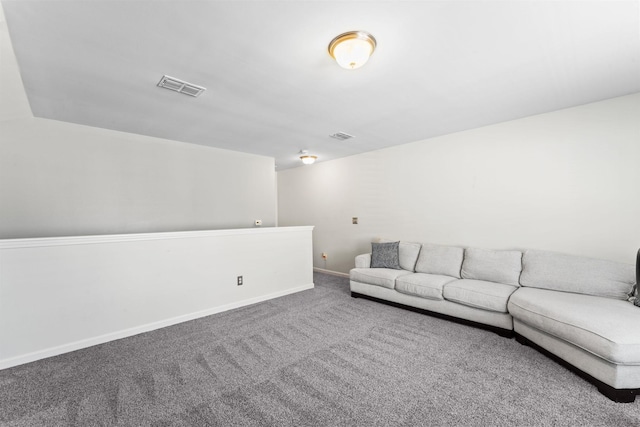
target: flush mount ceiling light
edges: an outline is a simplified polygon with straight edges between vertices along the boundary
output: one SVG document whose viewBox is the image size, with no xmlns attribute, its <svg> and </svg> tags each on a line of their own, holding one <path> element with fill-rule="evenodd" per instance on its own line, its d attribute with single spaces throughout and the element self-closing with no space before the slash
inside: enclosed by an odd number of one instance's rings
<svg viewBox="0 0 640 427">
<path fill-rule="evenodd" d="M 376 39 L 369 33 L 362 31 L 349 31 L 334 38 L 330 43 L 328 47 L 329 53 L 337 62 L 342 67 L 348 69 L 356 69 L 364 65 L 374 51 L 377 44 Z"/>
<path fill-rule="evenodd" d="M 316 161 L 317 157 L 318 156 L 309 155 L 307 150 L 301 150 L 299 154 L 301 154 L 300 158 L 302 162 L 306 165 L 308 165 L 312 164 Z"/>
</svg>

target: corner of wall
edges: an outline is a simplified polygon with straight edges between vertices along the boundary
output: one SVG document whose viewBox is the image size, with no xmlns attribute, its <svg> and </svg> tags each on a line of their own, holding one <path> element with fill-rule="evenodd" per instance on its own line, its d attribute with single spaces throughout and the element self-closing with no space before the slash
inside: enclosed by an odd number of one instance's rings
<svg viewBox="0 0 640 427">
<path fill-rule="evenodd" d="M 1 3 L 0 4 L 0 75 L 2 78 L 0 81 L 0 121 L 11 120 L 26 118 L 32 118 L 33 116 L 21 77 L 18 65 L 9 34 L 8 27 Z"/>
</svg>

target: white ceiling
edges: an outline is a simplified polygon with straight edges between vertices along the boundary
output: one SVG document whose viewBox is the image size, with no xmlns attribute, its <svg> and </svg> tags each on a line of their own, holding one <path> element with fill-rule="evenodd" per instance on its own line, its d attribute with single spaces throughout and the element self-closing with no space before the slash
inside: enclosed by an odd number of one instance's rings
<svg viewBox="0 0 640 427">
<path fill-rule="evenodd" d="M 299 166 L 298 151 L 306 149 L 322 161 L 632 93 L 640 92 L 640 1 L 516 1 L 273 1 L 1 0 L 29 102 L 35 116 L 274 157 L 278 170 Z M 327 52 L 327 46 L 334 36 L 349 30 L 365 30 L 376 36 L 378 47 L 368 64 L 355 71 L 340 69 Z M 208 88 L 198 99 L 160 88 L 156 84 L 164 74 Z M 355 135 L 354 139 L 339 142 L 328 135 L 340 131 Z"/>
</svg>

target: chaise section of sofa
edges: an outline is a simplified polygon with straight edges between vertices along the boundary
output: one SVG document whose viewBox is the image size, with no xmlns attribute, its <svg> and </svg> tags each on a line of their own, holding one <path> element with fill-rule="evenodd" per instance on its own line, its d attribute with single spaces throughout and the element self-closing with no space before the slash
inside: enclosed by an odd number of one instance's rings
<svg viewBox="0 0 640 427">
<path fill-rule="evenodd" d="M 509 311 L 514 318 L 515 337 L 522 343 L 532 345 L 559 360 L 596 385 L 600 391 L 612 400 L 623 402 L 633 401 L 640 390 L 640 309 L 627 301 L 635 282 L 633 266 L 614 262 L 540 251 L 529 250 L 523 256 L 522 288 L 511 297 L 508 306 Z"/>
</svg>

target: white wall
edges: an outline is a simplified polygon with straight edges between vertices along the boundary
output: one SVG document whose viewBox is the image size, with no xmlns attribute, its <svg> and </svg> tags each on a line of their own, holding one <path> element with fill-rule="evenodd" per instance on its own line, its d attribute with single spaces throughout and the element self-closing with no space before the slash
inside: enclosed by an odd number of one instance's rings
<svg viewBox="0 0 640 427">
<path fill-rule="evenodd" d="M 36 118 L 32 116 L 11 45 L 5 21 L 0 6 L 0 238 L 14 238 L 234 228 L 252 227 L 255 219 L 261 219 L 266 227 L 276 225 L 276 181 L 274 160 L 270 158 L 143 136 Z"/>
<path fill-rule="evenodd" d="M 276 192 L 274 160 L 270 158 L 53 121 L 41 119 L 0 122 L 0 206 L 0 238 L 11 238 L 213 229 L 252 227 L 255 219 L 262 219 L 264 226 L 276 226 Z"/>
<path fill-rule="evenodd" d="M 0 369 L 150 330 L 313 287 L 311 227 L 273 228 L 59 238 L 0 240 Z M 245 280 L 242 286 L 237 286 L 237 278 L 241 274 Z"/>
<path fill-rule="evenodd" d="M 345 273 L 353 266 L 354 255 L 370 251 L 370 241 L 377 237 L 490 248 L 537 248 L 633 263 L 640 244 L 640 93 L 572 108 L 304 167 L 278 172 L 279 225 L 314 225 L 314 266 Z M 329 254 L 326 263 L 320 258 L 321 251 Z M 359 225 L 350 224 L 353 216 L 359 217 Z"/>
</svg>

